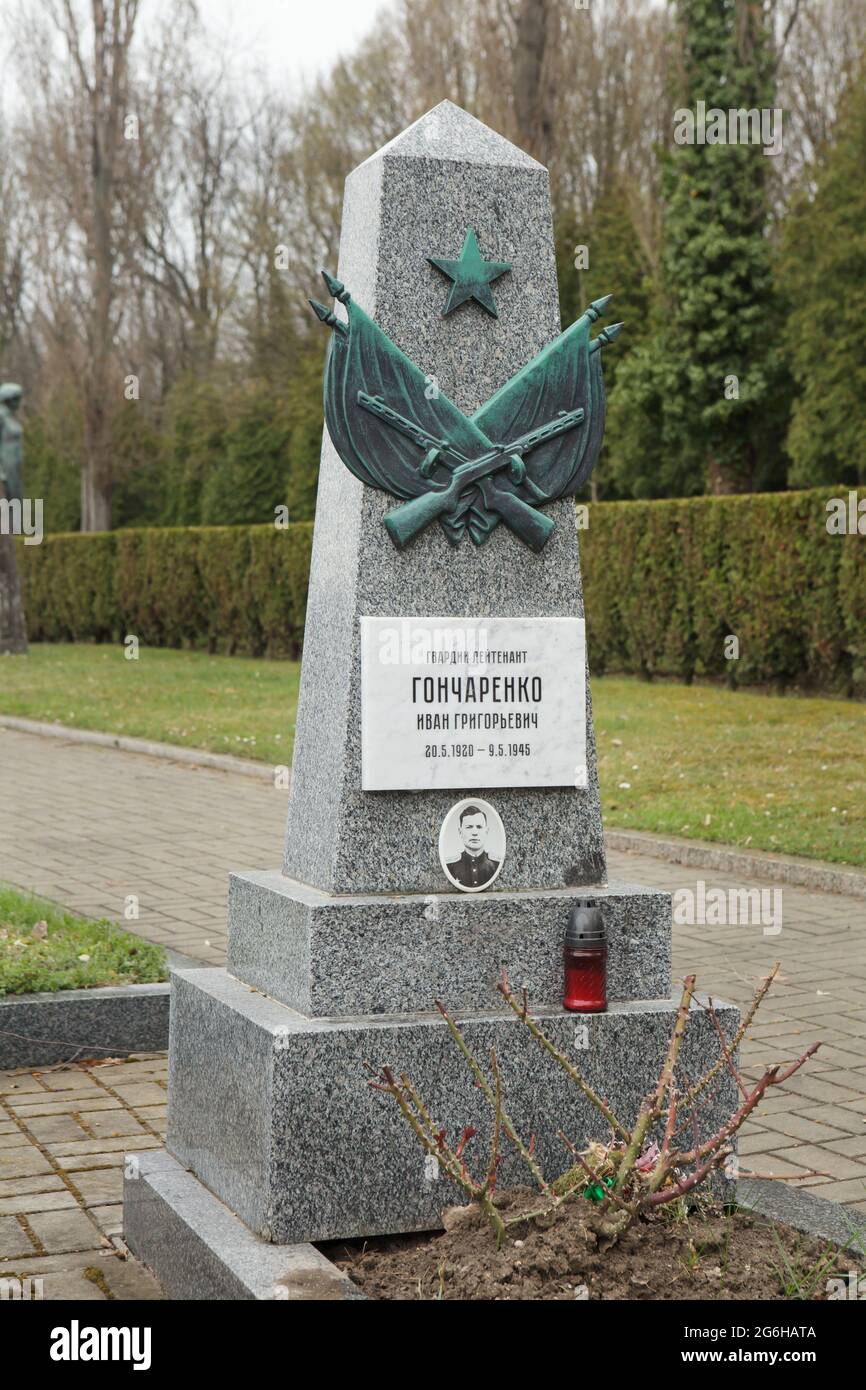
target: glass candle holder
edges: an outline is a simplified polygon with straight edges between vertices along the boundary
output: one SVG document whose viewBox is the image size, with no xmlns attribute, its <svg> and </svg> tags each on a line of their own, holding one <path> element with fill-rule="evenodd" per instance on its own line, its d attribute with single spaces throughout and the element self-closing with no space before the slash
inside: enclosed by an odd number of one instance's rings
<svg viewBox="0 0 866 1390">
<path fill-rule="evenodd" d="M 566 1010 L 577 1012 L 602 1012 L 607 1010 L 606 974 L 607 970 L 607 947 L 601 910 L 586 900 L 581 900 L 574 904 L 569 916 L 564 947 L 565 983 L 563 1005 Z"/>
</svg>

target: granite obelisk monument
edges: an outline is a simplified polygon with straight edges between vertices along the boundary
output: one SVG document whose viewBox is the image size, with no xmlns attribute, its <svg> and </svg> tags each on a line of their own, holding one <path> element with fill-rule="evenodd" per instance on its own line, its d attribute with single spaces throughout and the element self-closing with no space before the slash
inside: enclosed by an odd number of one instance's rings
<svg viewBox="0 0 866 1390">
<path fill-rule="evenodd" d="M 583 600 L 573 495 L 600 444 L 604 408 L 600 352 L 618 326 L 589 338 L 608 301 L 599 301 L 561 335 L 547 170 L 449 101 L 444 102 L 359 166 L 347 179 L 338 275 L 325 275 L 331 303 L 314 305 L 332 339 L 326 378 L 326 414 L 290 802 L 283 868 L 237 872 L 230 877 L 228 969 L 179 971 L 173 977 L 167 1153 L 138 1156 L 126 1189 L 126 1239 L 176 1296 L 186 1296 L 193 1249 L 211 1272 L 209 1287 L 238 1297 L 226 1220 L 255 1242 L 263 1270 L 310 1241 L 435 1228 L 456 1194 L 437 1176 L 387 1098 L 369 1087 L 367 1064 L 409 1072 L 449 1132 L 484 1123 L 473 1081 L 433 1004 L 441 999 L 482 1055 L 495 1044 L 511 1113 L 536 1140 L 550 1175 L 571 1162 L 554 1132 L 599 1138 L 599 1119 L 503 1006 L 494 986 L 504 965 L 566 1052 L 579 1044 L 587 1080 L 632 1116 L 655 1076 L 672 1021 L 669 897 L 654 890 L 607 882 L 583 622 Z M 562 948 L 569 910 L 582 897 L 601 908 L 609 950 L 609 1010 L 579 1019 L 563 1010 Z M 701 1014 L 688 1031 L 683 1065 L 695 1075 L 714 1050 L 713 1025 Z M 731 1099 L 726 1079 L 702 1122 L 712 1124 Z M 499 1183 L 523 1180 L 506 1155 Z"/>
</svg>

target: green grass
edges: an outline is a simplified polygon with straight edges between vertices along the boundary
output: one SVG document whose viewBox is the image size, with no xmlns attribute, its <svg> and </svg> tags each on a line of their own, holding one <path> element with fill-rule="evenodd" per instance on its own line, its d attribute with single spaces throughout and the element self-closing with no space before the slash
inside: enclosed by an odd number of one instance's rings
<svg viewBox="0 0 866 1390">
<path fill-rule="evenodd" d="M 642 682 L 632 677 L 606 677 L 592 680 L 604 814 L 607 826 L 639 829 L 866 867 L 866 705 L 840 700 L 735 692 L 715 687 Z M 290 761 L 299 671 L 297 664 L 143 648 L 138 662 L 126 661 L 121 647 L 46 645 L 34 646 L 27 658 L 0 658 L 0 712 L 147 738 L 284 764 Z"/>
<path fill-rule="evenodd" d="M 608 677 L 593 681 L 604 819 L 608 827 L 631 828 L 855 865 L 866 865 L 866 706 L 848 701 L 729 691 L 714 687 L 641 682 L 635 679 Z"/>
<path fill-rule="evenodd" d="M 0 712 L 85 729 L 104 731 L 278 763 L 290 762 L 300 668 L 299 664 L 142 647 L 137 660 L 126 660 L 122 646 L 35 644 L 26 658 L 0 657 Z"/>
<path fill-rule="evenodd" d="M 79 917 L 33 896 L 0 884 L 0 996 L 122 984 L 157 982 L 169 978 L 164 948 L 153 945 L 107 921 L 93 922 Z"/>
</svg>

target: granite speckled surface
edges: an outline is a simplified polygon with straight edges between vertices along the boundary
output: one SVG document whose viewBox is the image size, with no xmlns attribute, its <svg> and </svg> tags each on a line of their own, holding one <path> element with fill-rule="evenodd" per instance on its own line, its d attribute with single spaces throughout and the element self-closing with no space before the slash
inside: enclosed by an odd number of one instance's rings
<svg viewBox="0 0 866 1390">
<path fill-rule="evenodd" d="M 764 1217 L 772 1223 L 783 1222 L 796 1229 L 825 1240 L 831 1241 L 842 1249 L 848 1248 L 862 1260 L 866 1258 L 866 1235 L 862 1211 L 820 1196 L 819 1192 L 810 1192 L 799 1186 L 778 1180 L 754 1179 L 739 1179 L 736 1185 L 736 1198 L 739 1205 Z"/>
<path fill-rule="evenodd" d="M 257 1238 L 228 1208 L 163 1149 L 127 1156 L 124 1166 L 124 1238 L 134 1254 L 157 1275 L 163 1289 L 169 1298 L 186 1301 L 229 1300 L 339 1301 L 364 1298 L 362 1292 L 323 1255 L 307 1243 L 280 1247 Z"/>
<path fill-rule="evenodd" d="M 230 875 L 228 969 L 232 974 L 304 1014 L 318 1016 L 406 1012 L 430 1009 L 436 998 L 448 999 L 455 1008 L 501 1009 L 495 986 L 504 965 L 514 985 L 527 987 L 533 1004 L 561 1002 L 563 984 L 562 945 L 571 904 L 583 896 L 601 905 L 608 944 L 608 994 L 611 999 L 666 999 L 671 989 L 671 895 L 627 884 L 615 884 L 583 890 L 564 889 L 541 892 L 372 896 L 332 896 L 287 879 L 277 871 L 250 871 Z"/>
<path fill-rule="evenodd" d="M 546 509 L 557 528 L 540 556 L 533 553 L 501 525 L 480 549 L 467 539 L 454 550 L 438 526 L 430 526 L 403 552 L 396 551 L 381 522 L 394 500 L 361 484 L 342 464 L 326 436 L 323 447 L 284 867 L 287 876 L 333 893 L 430 892 L 442 887 L 436 842 L 441 821 L 455 800 L 484 790 L 361 793 L 360 615 L 582 616 L 583 602 L 573 503 L 563 500 Z M 447 101 L 357 168 L 347 179 L 339 272 L 352 294 L 404 351 L 464 410 L 473 411 L 560 331 L 548 176 L 545 168 Z M 507 831 L 509 849 L 496 889 L 546 888 L 604 881 L 605 869 L 595 750 L 588 690 L 587 788 L 497 790 L 494 801 Z M 513 270 L 495 285 L 498 320 L 471 302 L 442 318 L 443 279 L 426 257 L 458 255 L 468 225 L 475 229 L 484 256 L 512 262 Z"/>
<path fill-rule="evenodd" d="M 369 1088 L 367 1063 L 409 1073 L 437 1121 L 455 1137 L 467 1123 L 478 1126 L 477 1152 L 485 1154 L 490 1114 L 441 1017 L 429 1014 L 310 1020 L 238 982 L 222 970 L 179 972 L 173 977 L 174 1005 L 170 1066 L 168 1148 L 257 1233 L 274 1242 L 295 1242 L 437 1228 L 443 1208 L 455 1202 L 455 1189 L 431 1175 L 423 1152 L 390 1097 Z M 527 1137 L 534 1132 L 540 1161 L 550 1179 L 568 1167 L 568 1156 L 554 1131 L 561 1126 L 580 1148 L 590 1137 L 604 1138 L 604 1126 L 596 1112 L 514 1016 L 458 1014 L 468 1042 L 482 1058 L 496 1046 L 509 1112 Z M 628 1123 L 656 1078 L 674 1017 L 673 1003 L 618 1004 L 605 1014 L 579 1017 L 556 1010 L 538 1010 L 544 1027 Z M 707 1013 L 694 1009 L 681 1053 L 684 1074 L 696 1077 L 718 1057 L 718 1041 Z M 736 1083 L 725 1071 L 700 1119 L 706 1135 L 736 1108 Z M 499 1178 L 503 1188 L 526 1177 L 516 1155 L 506 1151 Z M 718 1004 L 719 1017 L 729 1036 L 736 1027 L 738 1011 Z M 259 1073 L 261 1085 L 250 1087 L 250 1069 Z M 243 1114 L 232 1113 L 243 1095 Z"/>
</svg>

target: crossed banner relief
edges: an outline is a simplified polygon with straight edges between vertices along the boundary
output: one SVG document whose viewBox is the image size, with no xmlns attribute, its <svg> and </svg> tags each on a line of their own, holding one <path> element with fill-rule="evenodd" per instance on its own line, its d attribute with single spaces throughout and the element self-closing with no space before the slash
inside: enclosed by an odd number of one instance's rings
<svg viewBox="0 0 866 1390">
<path fill-rule="evenodd" d="M 347 323 L 317 301 L 309 301 L 318 317 L 333 330 L 325 371 L 324 399 L 327 428 L 341 461 L 364 483 L 398 497 L 402 503 L 385 514 L 384 525 L 400 550 L 435 519 L 455 546 L 467 531 L 475 545 L 483 544 L 501 521 L 536 553 L 541 551 L 554 529 L 554 521 L 539 509 L 557 498 L 572 495 L 590 478 L 603 438 L 605 406 L 600 347 L 616 338 L 623 324 L 614 324 L 590 340 L 590 329 L 612 299 L 610 295 L 593 302 L 577 321 L 531 360 L 470 417 L 440 392 L 429 392 L 429 379 L 352 299 L 342 282 L 322 271 L 328 290 L 347 309 Z"/>
</svg>

